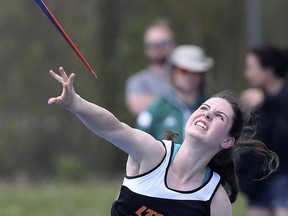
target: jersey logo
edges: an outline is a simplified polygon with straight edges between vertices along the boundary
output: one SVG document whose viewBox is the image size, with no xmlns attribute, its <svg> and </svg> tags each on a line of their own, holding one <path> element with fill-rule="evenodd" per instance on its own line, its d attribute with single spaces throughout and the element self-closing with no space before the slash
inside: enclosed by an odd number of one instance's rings
<svg viewBox="0 0 288 216">
<path fill-rule="evenodd" d="M 143 206 L 140 208 L 135 212 L 137 216 L 164 216 L 163 214 L 157 213 L 157 212 L 153 210 L 148 208 L 149 207 Z"/>
</svg>

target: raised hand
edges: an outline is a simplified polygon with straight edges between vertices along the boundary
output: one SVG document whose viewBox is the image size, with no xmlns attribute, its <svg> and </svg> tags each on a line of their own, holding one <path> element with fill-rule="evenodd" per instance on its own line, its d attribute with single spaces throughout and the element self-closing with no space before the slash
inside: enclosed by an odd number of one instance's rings
<svg viewBox="0 0 288 216">
<path fill-rule="evenodd" d="M 63 88 L 62 93 L 61 95 L 57 97 L 53 97 L 48 100 L 48 104 L 55 104 L 62 108 L 72 111 L 73 111 L 73 106 L 76 99 L 77 95 L 73 87 L 74 77 L 75 79 L 75 74 L 73 73 L 68 77 L 66 73 L 63 68 L 64 67 L 60 67 L 59 70 L 60 75 L 56 74 L 54 71 L 50 70 L 50 75 L 56 79 L 56 80 L 62 84 Z"/>
</svg>

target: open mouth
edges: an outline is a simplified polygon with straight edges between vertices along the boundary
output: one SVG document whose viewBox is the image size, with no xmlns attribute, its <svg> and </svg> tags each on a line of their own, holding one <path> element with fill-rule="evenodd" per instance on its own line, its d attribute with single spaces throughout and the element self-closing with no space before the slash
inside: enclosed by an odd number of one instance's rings
<svg viewBox="0 0 288 216">
<path fill-rule="evenodd" d="M 208 129 L 208 127 L 202 122 L 198 121 L 194 124 L 200 127 L 204 130 L 207 131 Z"/>
</svg>

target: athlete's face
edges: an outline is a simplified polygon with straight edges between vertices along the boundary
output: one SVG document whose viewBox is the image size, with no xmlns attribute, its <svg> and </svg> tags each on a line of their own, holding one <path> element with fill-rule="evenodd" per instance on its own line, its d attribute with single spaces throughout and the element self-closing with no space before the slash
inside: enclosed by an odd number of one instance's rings
<svg viewBox="0 0 288 216">
<path fill-rule="evenodd" d="M 186 136 L 190 136 L 195 138 L 201 140 L 201 143 L 204 143 L 210 146 L 214 146 L 219 149 L 231 147 L 234 143 L 234 138 L 229 136 L 229 131 L 232 125 L 233 121 L 233 117 L 234 115 L 233 110 L 229 102 L 224 99 L 220 98 L 211 98 L 203 103 L 190 117 L 186 125 Z"/>
</svg>

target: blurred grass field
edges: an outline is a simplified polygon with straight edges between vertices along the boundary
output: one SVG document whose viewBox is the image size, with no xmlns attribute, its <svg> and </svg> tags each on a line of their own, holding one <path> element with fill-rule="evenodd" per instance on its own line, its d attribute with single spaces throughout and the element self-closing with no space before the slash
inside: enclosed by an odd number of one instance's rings
<svg viewBox="0 0 288 216">
<path fill-rule="evenodd" d="M 0 184 L 0 216 L 110 216 L 110 210 L 112 203 L 115 199 L 120 188 L 121 182 L 100 181 L 102 182 L 74 184 L 54 184 L 29 185 L 17 184 Z M 242 195 L 240 196 L 235 204 L 233 204 L 233 216 L 243 216 L 244 214 L 245 201 Z"/>
</svg>

